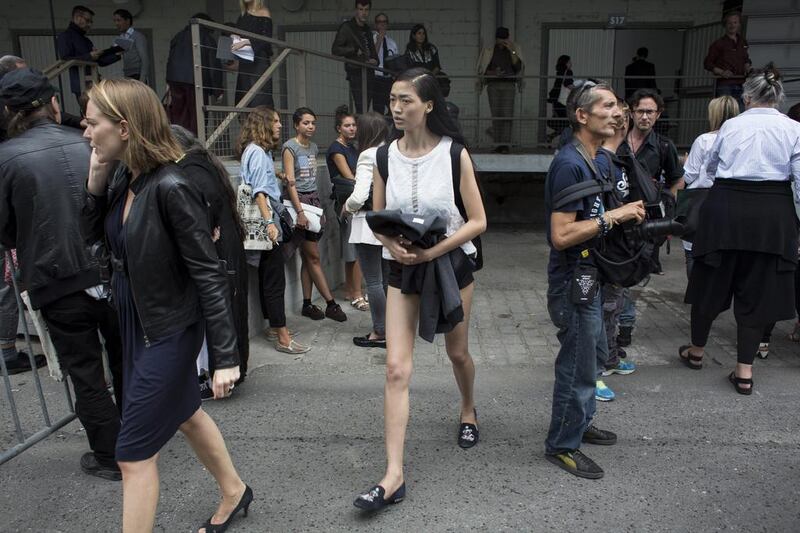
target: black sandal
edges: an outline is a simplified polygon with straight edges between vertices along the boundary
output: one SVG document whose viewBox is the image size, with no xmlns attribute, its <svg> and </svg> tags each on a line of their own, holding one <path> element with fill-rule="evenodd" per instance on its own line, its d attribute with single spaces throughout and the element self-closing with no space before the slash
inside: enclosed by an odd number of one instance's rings
<svg viewBox="0 0 800 533">
<path fill-rule="evenodd" d="M 752 395 L 753 382 L 752 378 L 741 378 L 736 376 L 733 370 L 728 377 L 729 380 L 733 385 L 737 393 L 744 395 Z M 745 388 L 740 385 L 750 385 L 749 387 Z"/>
<path fill-rule="evenodd" d="M 696 370 L 700 370 L 703 366 L 702 362 L 703 356 L 692 355 L 689 350 L 693 345 L 684 345 L 679 348 L 679 357 L 684 364 L 691 369 Z"/>
</svg>

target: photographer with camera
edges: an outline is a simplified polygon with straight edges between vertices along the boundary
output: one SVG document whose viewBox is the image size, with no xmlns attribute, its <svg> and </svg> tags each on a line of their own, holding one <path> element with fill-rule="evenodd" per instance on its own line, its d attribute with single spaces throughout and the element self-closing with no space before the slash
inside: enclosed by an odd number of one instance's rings
<svg viewBox="0 0 800 533">
<path fill-rule="evenodd" d="M 664 100 L 657 91 L 650 89 L 638 89 L 629 100 L 633 118 L 632 126 L 618 150 L 619 154 L 629 154 L 633 155 L 660 189 L 665 211 L 661 216 L 672 216 L 675 203 L 674 197 L 683 173 L 676 148 L 671 140 L 656 132 L 654 128 L 664 109 Z M 619 345 L 624 347 L 631 344 L 632 331 L 636 321 L 635 304 L 631 291 L 626 290 L 624 308 L 619 321 Z M 652 252 L 653 273 L 663 274 L 659 256 L 659 250 L 665 239 L 661 240 Z"/>
<path fill-rule="evenodd" d="M 548 270 L 548 311 L 558 333 L 561 346 L 555 364 L 555 379 L 550 427 L 545 445 L 546 459 L 578 477 L 597 479 L 603 477 L 603 470 L 579 450 L 582 442 L 605 445 L 616 444 L 616 434 L 596 428 L 591 422 L 595 412 L 595 385 L 598 355 L 605 358 L 606 342 L 598 293 L 597 270 L 581 260 L 588 256 L 592 240 L 608 232 L 613 226 L 631 221 L 641 222 L 645 215 L 643 203 L 639 201 L 626 204 L 609 211 L 605 210 L 601 193 L 582 197 L 555 207 L 555 200 L 574 186 L 596 181 L 597 172 L 593 161 L 603 140 L 614 135 L 614 127 L 621 115 L 614 92 L 608 85 L 585 82 L 570 92 L 567 104 L 567 115 L 575 133 L 573 141 L 562 148 L 551 163 L 545 186 L 545 200 L 547 215 L 548 243 L 551 248 Z"/>
</svg>

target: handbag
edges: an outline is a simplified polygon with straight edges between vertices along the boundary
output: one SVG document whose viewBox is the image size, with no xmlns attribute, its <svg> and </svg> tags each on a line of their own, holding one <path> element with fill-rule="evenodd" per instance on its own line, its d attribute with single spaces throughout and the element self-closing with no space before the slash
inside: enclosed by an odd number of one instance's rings
<svg viewBox="0 0 800 533">
<path fill-rule="evenodd" d="M 321 218 L 323 214 L 323 209 L 305 203 L 301 203 L 302 210 L 306 216 L 308 223 L 306 230 L 315 233 L 320 233 L 322 229 L 321 222 Z M 283 203 L 291 217 L 293 226 L 296 226 L 297 218 L 297 213 L 290 200 L 284 200 Z"/>
<path fill-rule="evenodd" d="M 570 89 L 562 85 L 557 100 L 558 103 L 565 106 L 570 93 Z"/>
<path fill-rule="evenodd" d="M 268 225 L 252 195 L 252 188 L 243 181 L 238 187 L 237 196 L 237 209 L 245 229 L 245 236 L 243 244 L 245 250 L 271 250 L 273 247 L 273 241 L 269 239 L 267 229 Z"/>
<path fill-rule="evenodd" d="M 282 202 L 277 201 L 270 197 L 270 206 L 272 210 L 274 220 L 279 232 L 278 242 L 284 244 L 291 241 L 294 233 L 294 224 L 286 206 Z"/>
<path fill-rule="evenodd" d="M 707 196 L 710 189 L 706 188 L 698 188 L 694 189 L 683 189 L 678 191 L 677 202 L 675 209 L 675 220 L 683 225 L 686 231 L 681 235 L 681 239 L 687 242 L 693 242 L 693 237 L 699 225 L 700 210 Z"/>
</svg>

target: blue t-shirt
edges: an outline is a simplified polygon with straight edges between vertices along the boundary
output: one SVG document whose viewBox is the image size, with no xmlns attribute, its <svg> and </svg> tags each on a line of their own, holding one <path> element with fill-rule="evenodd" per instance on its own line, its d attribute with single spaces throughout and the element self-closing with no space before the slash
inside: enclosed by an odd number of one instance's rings
<svg viewBox="0 0 800 533">
<path fill-rule="evenodd" d="M 333 142 L 329 148 L 326 157 L 326 161 L 330 179 L 332 179 L 341 175 L 332 157 L 336 154 L 340 154 L 344 156 L 353 176 L 355 176 L 356 167 L 358 158 L 358 153 L 355 147 L 352 144 L 342 145 L 338 140 Z"/>
<path fill-rule="evenodd" d="M 267 153 L 262 147 L 254 143 L 250 143 L 245 149 L 241 158 L 241 167 L 240 171 L 243 181 L 252 188 L 252 194 L 254 198 L 260 192 L 265 194 L 277 202 L 281 202 L 281 190 L 274 170 L 274 166 L 271 154 Z"/>
<path fill-rule="evenodd" d="M 553 211 L 551 199 L 564 189 L 580 182 L 594 179 L 593 173 L 581 155 L 571 142 L 562 147 L 553 160 L 548 171 L 545 188 L 546 226 L 548 244 L 551 246 L 548 268 L 548 276 L 549 284 L 553 286 L 569 279 L 573 274 L 576 265 L 579 259 L 580 251 L 587 248 L 587 242 L 569 248 L 563 251 L 559 251 L 552 247 L 551 236 L 550 218 Z M 585 220 L 601 215 L 605 211 L 600 194 L 577 200 L 560 208 L 557 212 L 576 213 L 576 220 Z"/>
</svg>

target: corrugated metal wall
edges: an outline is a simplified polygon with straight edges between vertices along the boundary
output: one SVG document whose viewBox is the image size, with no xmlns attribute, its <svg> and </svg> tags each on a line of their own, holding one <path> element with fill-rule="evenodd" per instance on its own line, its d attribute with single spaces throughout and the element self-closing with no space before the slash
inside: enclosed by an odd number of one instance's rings
<svg viewBox="0 0 800 533">
<path fill-rule="evenodd" d="M 679 116 L 684 117 L 699 117 L 703 120 L 707 115 L 707 108 L 709 100 L 713 95 L 713 81 L 703 65 L 708 47 L 721 35 L 721 26 L 715 23 L 690 28 L 685 31 L 684 39 L 683 64 L 683 75 L 689 77 L 704 77 L 704 79 L 686 79 L 682 81 L 682 86 Z M 707 121 L 702 120 L 690 122 L 679 122 L 677 139 L 673 139 L 678 145 L 690 145 L 697 136 L 708 129 Z"/>
<path fill-rule="evenodd" d="M 613 72 L 614 46 L 615 30 L 599 29 L 549 29 L 548 66 L 547 75 L 555 74 L 555 67 L 558 56 L 566 54 L 570 56 L 572 61 L 572 70 L 576 79 L 582 78 L 609 75 Z M 552 79 L 548 84 L 552 87 Z"/>
</svg>

